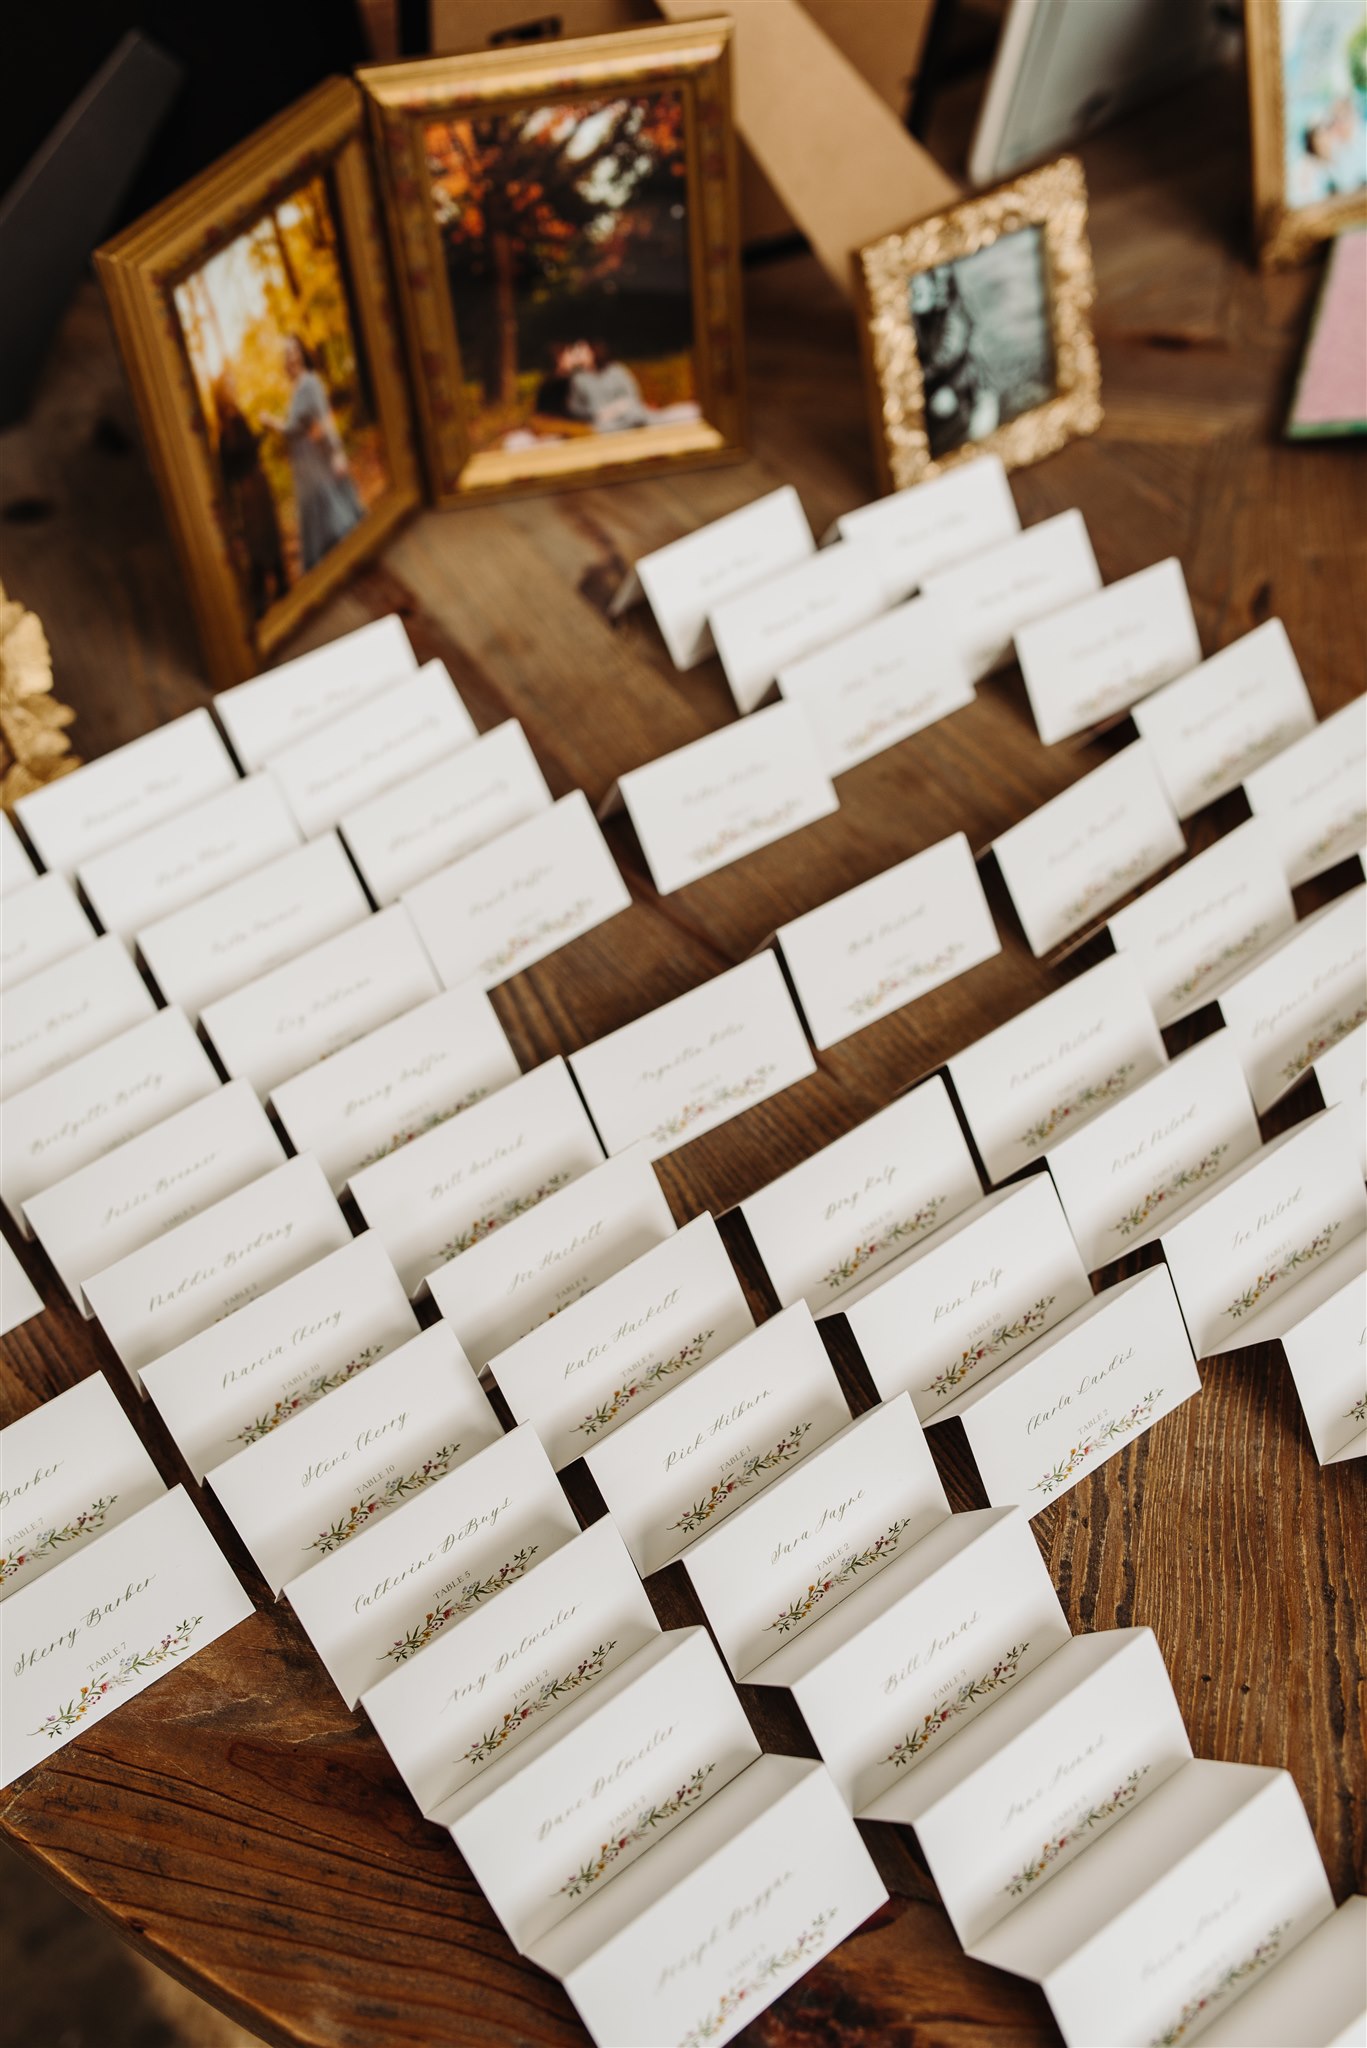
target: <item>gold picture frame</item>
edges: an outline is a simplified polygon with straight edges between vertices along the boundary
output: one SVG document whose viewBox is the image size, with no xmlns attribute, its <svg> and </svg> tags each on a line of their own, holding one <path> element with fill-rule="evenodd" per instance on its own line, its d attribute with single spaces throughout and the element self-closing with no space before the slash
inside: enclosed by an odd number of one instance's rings
<svg viewBox="0 0 1367 2048">
<path fill-rule="evenodd" d="M 360 94 L 352 83 L 336 78 L 318 88 L 95 253 L 95 259 L 198 624 L 211 680 L 220 687 L 256 674 L 304 620 L 377 548 L 420 501 L 420 480 Z M 248 369 L 257 407 L 241 395 Z"/>
<path fill-rule="evenodd" d="M 1349 227 L 1367 224 L 1367 188 L 1298 203 L 1288 189 L 1286 52 L 1283 45 L 1281 0 L 1247 0 L 1245 12 L 1251 127 L 1255 233 L 1260 261 L 1267 268 L 1286 268 L 1305 261 L 1318 245 Z M 1309 164 L 1311 151 L 1302 152 Z"/>
<path fill-rule="evenodd" d="M 361 70 L 394 255 L 425 462 L 433 499 L 446 506 L 737 459 L 745 452 L 738 209 L 727 20 L 706 20 Z M 677 198 L 651 218 L 665 223 L 669 288 L 633 299 L 667 340 L 682 333 L 682 295 L 687 291 L 688 345 L 668 356 L 629 362 L 631 351 L 581 334 L 601 312 L 615 318 L 618 342 L 627 336 L 626 316 L 593 281 L 616 230 L 628 234 L 622 197 L 669 176 Z M 507 218 L 513 153 L 524 189 L 547 185 L 542 166 L 561 181 L 561 219 L 599 207 L 563 241 L 590 285 L 556 297 L 556 247 L 542 260 L 518 213 L 502 228 L 492 227 L 495 202 Z M 615 167 L 597 189 L 566 166 L 591 163 L 611 142 Z M 625 393 L 610 427 L 610 408 L 592 409 L 597 391 Z M 533 282 L 515 284 L 511 241 Z M 543 359 L 529 367 L 533 326 L 540 328 Z M 662 384 L 666 404 L 650 393 L 650 373 L 674 378 Z M 448 266 L 464 265 L 468 286 L 453 284 Z"/>
<path fill-rule="evenodd" d="M 1090 320 L 1095 291 L 1087 226 L 1087 192 L 1081 164 L 1066 156 L 858 249 L 854 266 L 875 455 L 884 489 L 904 488 L 985 453 L 997 453 L 1008 469 L 1034 463 L 1101 424 L 1100 367 Z M 1033 293 L 1033 359 L 993 364 L 985 355 L 992 294 Z M 1029 325 L 1011 303 L 998 325 L 1015 350 Z M 973 277 L 981 307 L 971 310 L 956 267 L 977 258 Z M 931 300 L 917 312 L 913 302 L 918 286 Z M 993 283 L 988 253 L 995 249 L 1000 277 Z"/>
</svg>

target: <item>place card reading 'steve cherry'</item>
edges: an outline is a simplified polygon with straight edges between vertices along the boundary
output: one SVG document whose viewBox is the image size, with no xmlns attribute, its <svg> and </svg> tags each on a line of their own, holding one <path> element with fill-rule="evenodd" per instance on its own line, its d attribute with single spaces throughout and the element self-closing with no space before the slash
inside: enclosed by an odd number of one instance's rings
<svg viewBox="0 0 1367 2048">
<path fill-rule="evenodd" d="M 823 648 L 781 668 L 777 679 L 780 695 L 806 713 L 821 757 L 833 775 L 843 773 L 972 701 L 976 694 L 949 615 L 932 600 L 920 598 L 904 602 Z"/>
<path fill-rule="evenodd" d="M 1355 855 L 1361 860 L 1367 840 L 1367 697 L 1358 697 L 1244 778 L 1244 792 L 1254 816 L 1265 818 L 1275 833 L 1288 879 L 1293 887 Z"/>
<path fill-rule="evenodd" d="M 441 757 L 458 750 L 476 738 L 476 728 L 441 661 L 430 661 L 413 674 L 391 683 L 270 758 L 267 772 L 281 789 L 302 832 L 309 838 L 338 825 L 346 814 Z"/>
<path fill-rule="evenodd" d="M 166 1490 L 162 1478 L 102 1373 L 97 1372 L 0 1430 L 0 1600 L 5 1600 L 119 1525 Z"/>
<path fill-rule="evenodd" d="M 1082 514 L 1074 508 L 1026 529 L 986 551 L 922 578 L 924 593 L 940 601 L 955 621 L 971 680 L 979 681 L 1005 665 L 1011 658 L 1015 636 L 1023 627 L 1087 596 L 1101 587 L 1101 577 Z"/>
<path fill-rule="evenodd" d="M 738 711 L 750 713 L 760 704 L 785 666 L 867 623 L 885 608 L 884 581 L 879 554 L 856 543 L 842 541 L 712 606 L 708 624 Z"/>
<path fill-rule="evenodd" d="M 639 558 L 610 605 L 614 617 L 644 597 L 648 602 L 675 667 L 684 671 L 699 664 L 715 648 L 707 618 L 719 603 L 811 557 L 816 545 L 796 490 L 786 485 Z"/>
<path fill-rule="evenodd" d="M 1021 525 L 1004 466 L 997 455 L 986 452 L 923 483 L 904 488 L 838 517 L 834 529 L 841 539 L 872 546 L 880 556 L 887 602 L 896 603 L 910 596 L 928 575 L 975 557 L 1015 537 Z"/>
<path fill-rule="evenodd" d="M 0 1100 L 19 1094 L 153 1014 L 156 1003 L 121 942 L 109 934 L 23 981 L 0 998 Z"/>
<path fill-rule="evenodd" d="M 1287 747 L 1316 724 L 1314 708 L 1281 620 L 1270 619 L 1137 705 L 1133 716 L 1141 737 L 1147 740 L 1178 816 L 1185 819 L 1237 786 L 1249 773 Z"/>
<path fill-rule="evenodd" d="M 1152 691 L 1195 668 L 1201 658 L 1200 642 L 1180 561 L 1172 556 L 1023 626 L 1016 633 L 1016 652 L 1041 741 L 1049 745 L 1121 714 Z"/>
<path fill-rule="evenodd" d="M 21 826 L 45 867 L 72 878 L 82 863 L 147 827 L 191 808 L 236 781 L 236 770 L 208 711 L 200 707 L 19 798 L 14 807 Z"/>
<path fill-rule="evenodd" d="M 1297 925 L 1219 994 L 1220 1008 L 1229 1031 L 1239 1046 L 1255 1107 L 1262 1114 L 1306 1077 L 1316 1062 L 1367 1019 L 1367 887 L 1359 886 Z"/>
<path fill-rule="evenodd" d="M 0 933 L 0 993 L 13 988 L 33 974 L 64 959 L 95 940 L 95 930 L 69 882 L 58 872 L 41 875 L 6 908 Z"/>
<path fill-rule="evenodd" d="M 269 758 L 389 684 L 417 670 L 418 663 L 400 616 L 392 613 L 216 695 L 215 712 L 244 771 L 261 768 Z"/>
</svg>

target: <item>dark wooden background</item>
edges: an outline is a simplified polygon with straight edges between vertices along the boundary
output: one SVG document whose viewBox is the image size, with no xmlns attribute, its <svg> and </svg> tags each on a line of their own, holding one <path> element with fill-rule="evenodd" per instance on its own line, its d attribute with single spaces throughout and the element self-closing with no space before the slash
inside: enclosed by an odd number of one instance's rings
<svg viewBox="0 0 1367 2048">
<path fill-rule="evenodd" d="M 273 1605 L 210 1496 L 197 1497 L 260 1606 L 255 1617 L 0 1794 L 4 1834 L 48 1874 L 177 1975 L 271 2041 L 355 2048 L 523 2047 L 585 2039 L 560 1988 L 516 1957 L 446 1835 L 421 1821 L 367 1722 L 345 1710 L 287 1607 Z M 1363 689 L 1364 451 L 1282 446 L 1278 437 L 1311 307 L 1315 273 L 1260 278 L 1248 260 L 1248 157 L 1239 78 L 1210 80 L 1089 146 L 1106 422 L 1101 435 L 1014 479 L 1025 522 L 1080 505 L 1107 581 L 1175 552 L 1183 563 L 1207 653 L 1276 613 L 1284 619 L 1321 715 Z M 1291 1768 L 1339 1899 L 1364 1883 L 1363 1468 L 1317 1467 L 1288 1374 L 1271 1353 L 1209 1361 L 1202 1392 L 1035 1519 L 1040 1545 L 1075 1630 L 1148 1623 L 1157 1631 L 1197 1754 Z M 796 258 L 747 278 L 754 458 L 731 469 L 418 519 L 299 643 L 319 643 L 389 608 L 402 612 L 420 656 L 442 656 L 480 726 L 519 716 L 557 795 L 580 784 L 596 802 L 617 775 L 733 715 L 717 663 L 679 677 L 644 614 L 612 628 L 603 608 L 627 561 L 785 480 L 797 484 L 815 530 L 874 490 L 852 316 L 810 259 Z M 842 777 L 839 813 L 661 902 L 625 823 L 609 828 L 633 908 L 497 990 L 494 1000 L 524 1067 L 592 1040 L 739 961 L 777 925 L 961 827 L 980 846 L 1129 737 L 1041 748 L 1015 672 L 984 686 L 975 705 Z M 92 288 L 71 309 L 29 421 L 0 438 L 0 576 L 45 619 L 80 752 L 93 757 L 206 699 L 193 633 L 100 304 Z M 895 1895 L 891 1905 L 748 2029 L 747 2043 L 1017 2048 L 1058 2039 L 1035 1989 L 964 1960 L 908 1834 L 872 1826 L 864 1833 Z M 819 1057 L 818 1074 L 673 1154 L 660 1169 L 677 1217 L 728 1209 L 1057 984 L 1029 953 L 998 889 L 1003 954 Z M 0 1344 L 0 1412 L 7 1421 L 104 1364 L 122 1393 L 125 1377 L 99 1333 L 69 1310 L 40 1258 L 25 1258 L 51 1306 Z M 742 1690 L 767 1748 L 810 1750 L 788 1699 Z M 956 1509 L 982 1504 L 963 1445 L 932 1436 Z M 675 1573 L 651 1582 L 666 1626 L 698 1618 Z M 1196 849 L 1244 814 L 1237 794 L 1194 824 Z M 771 1305 L 732 1220 L 725 1225 L 758 1308 Z M 185 1474 L 150 1408 L 147 1430 L 168 1480 Z M 1299 894 L 1302 911 L 1348 885 L 1344 871 Z M 857 1407 L 872 1397 L 856 1361 L 838 1361 Z"/>
</svg>

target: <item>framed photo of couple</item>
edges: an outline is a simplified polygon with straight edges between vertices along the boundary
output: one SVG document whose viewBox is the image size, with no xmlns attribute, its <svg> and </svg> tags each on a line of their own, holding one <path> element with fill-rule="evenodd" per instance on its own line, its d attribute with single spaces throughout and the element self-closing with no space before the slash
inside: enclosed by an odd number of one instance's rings
<svg viewBox="0 0 1367 2048">
<path fill-rule="evenodd" d="M 1305 260 L 1317 246 L 1347 228 L 1367 224 L 1367 9 L 1361 0 L 1246 0 L 1246 29 L 1252 129 L 1254 201 L 1259 254 L 1266 267 L 1283 267 Z"/>
</svg>

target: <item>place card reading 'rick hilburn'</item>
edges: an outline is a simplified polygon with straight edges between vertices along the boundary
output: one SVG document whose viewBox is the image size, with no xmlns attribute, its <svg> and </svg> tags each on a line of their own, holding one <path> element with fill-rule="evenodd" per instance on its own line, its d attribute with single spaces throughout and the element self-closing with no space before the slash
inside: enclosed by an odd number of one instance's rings
<svg viewBox="0 0 1367 2048">
<path fill-rule="evenodd" d="M 1016 651 L 1041 740 L 1049 745 L 1122 713 L 1152 691 L 1195 668 L 1201 658 L 1200 643 L 1181 565 L 1170 557 L 1021 628 L 1016 636 Z"/>
<path fill-rule="evenodd" d="M 307 736 L 271 756 L 267 771 L 280 787 L 303 834 L 310 838 L 338 825 L 347 812 L 476 738 L 476 729 L 442 662 L 430 661 L 412 675 L 393 682 Z"/>
<path fill-rule="evenodd" d="M 983 454 L 926 482 L 904 488 L 839 517 L 834 526 L 841 539 L 873 546 L 881 557 L 887 601 L 892 604 L 910 596 L 927 576 L 981 554 L 1015 537 L 1021 526 L 1003 464 L 995 454 Z"/>
<path fill-rule="evenodd" d="M 1022 628 L 1091 594 L 1101 587 L 1101 578 L 1082 514 L 1072 509 L 1026 529 L 987 551 L 923 578 L 924 593 L 941 601 L 957 624 L 961 647 L 972 680 L 979 681 L 1010 661 L 1015 636 Z"/>
<path fill-rule="evenodd" d="M 0 1100 L 19 1094 L 152 1015 L 157 1005 L 120 940 L 107 936 L 36 973 L 0 997 Z"/>
<path fill-rule="evenodd" d="M 952 619 L 930 599 L 913 599 L 780 670 L 777 680 L 782 698 L 799 706 L 810 722 L 820 756 L 834 776 L 844 772 L 974 700 L 976 694 L 954 633 Z"/>
<path fill-rule="evenodd" d="M 720 603 L 811 557 L 816 545 L 796 491 L 786 485 L 638 559 L 610 608 L 614 616 L 644 597 L 649 604 L 674 665 L 681 670 L 694 667 L 714 650 L 708 616 Z"/>
<path fill-rule="evenodd" d="M 1222 989 L 1219 1000 L 1223 1018 L 1240 1051 L 1254 1104 L 1260 1114 L 1296 1086 L 1323 1056 L 1367 1019 L 1367 888 L 1360 886 L 1297 925 L 1243 974 Z"/>
<path fill-rule="evenodd" d="M 1289 882 L 1294 887 L 1357 853 L 1361 860 L 1367 837 L 1367 697 L 1358 697 L 1244 778 L 1244 792 L 1254 816 L 1266 819 L 1275 833 Z"/>
<path fill-rule="evenodd" d="M 0 1601 L 35 1582 L 55 1566 L 90 1545 L 165 1491 L 165 1484 L 103 1374 L 98 1371 L 0 1431 Z"/>
<path fill-rule="evenodd" d="M 1176 812 L 1184 819 L 1220 797 L 1314 726 L 1316 714 L 1281 620 L 1270 619 L 1134 707 L 1135 725 L 1151 748 Z"/>
<path fill-rule="evenodd" d="M 233 763 L 207 710 L 200 707 L 19 798 L 14 810 L 45 867 L 71 878 L 84 861 L 163 819 L 185 811 L 237 780 Z"/>
<path fill-rule="evenodd" d="M 262 767 L 269 758 L 379 690 L 415 671 L 419 665 L 399 615 L 390 614 L 245 682 L 218 693 L 214 709 L 245 772 Z"/>
<path fill-rule="evenodd" d="M 12 989 L 33 974 L 64 959 L 95 940 L 96 933 L 71 886 L 61 874 L 53 872 L 40 877 L 6 906 L 0 931 L 0 991 Z"/>
</svg>

